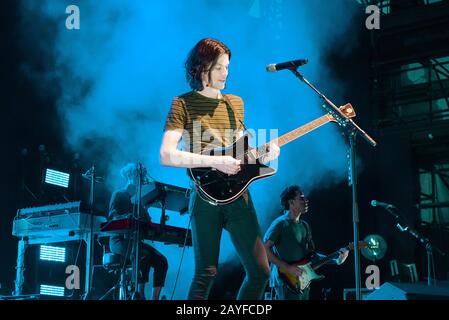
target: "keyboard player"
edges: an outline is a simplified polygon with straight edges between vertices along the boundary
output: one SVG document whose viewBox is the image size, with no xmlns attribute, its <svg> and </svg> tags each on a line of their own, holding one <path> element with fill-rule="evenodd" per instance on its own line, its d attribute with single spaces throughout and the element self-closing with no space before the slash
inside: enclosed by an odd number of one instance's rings
<svg viewBox="0 0 449 320">
<path fill-rule="evenodd" d="M 141 299 L 145 299 L 144 290 L 145 283 L 149 281 L 149 272 L 152 267 L 154 268 L 153 279 L 153 300 L 159 300 L 161 290 L 165 283 L 168 266 L 166 257 L 153 247 L 141 241 L 139 244 L 139 251 L 140 259 L 139 268 L 140 272 L 139 283 L 139 291 Z M 120 171 L 121 176 L 126 180 L 126 184 L 123 188 L 113 192 L 110 202 L 108 219 L 109 221 L 126 217 L 132 214 L 135 216 L 137 206 L 132 203 L 131 198 L 136 194 L 137 188 L 137 164 L 133 163 L 129 163 L 123 167 Z M 109 246 L 112 253 L 128 257 L 132 257 L 133 245 L 132 239 L 126 235 L 115 235 L 110 237 L 109 242 Z M 144 214 L 141 214 L 146 221 L 152 220 L 146 210 L 143 210 Z"/>
</svg>

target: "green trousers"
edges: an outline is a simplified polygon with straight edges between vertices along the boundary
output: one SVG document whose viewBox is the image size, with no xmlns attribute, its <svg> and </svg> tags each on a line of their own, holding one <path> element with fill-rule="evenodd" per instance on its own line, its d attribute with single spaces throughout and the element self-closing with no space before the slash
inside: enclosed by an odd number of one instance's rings
<svg viewBox="0 0 449 320">
<path fill-rule="evenodd" d="M 192 236 L 195 260 L 195 272 L 187 299 L 207 299 L 217 272 L 219 257 L 220 242 L 223 229 L 228 231 L 233 244 L 246 272 L 246 276 L 240 288 L 237 299 L 242 300 L 256 300 L 262 298 L 270 273 L 265 251 L 261 239 L 261 232 L 252 200 L 248 192 L 231 204 L 214 206 L 200 197 L 197 190 L 192 189 L 189 208 L 192 219 Z"/>
</svg>

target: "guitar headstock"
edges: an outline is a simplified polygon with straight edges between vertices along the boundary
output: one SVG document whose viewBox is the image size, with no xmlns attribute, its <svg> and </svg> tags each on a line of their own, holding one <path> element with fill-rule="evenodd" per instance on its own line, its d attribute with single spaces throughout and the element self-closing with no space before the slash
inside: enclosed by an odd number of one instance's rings
<svg viewBox="0 0 449 320">
<path fill-rule="evenodd" d="M 369 247 L 369 246 L 368 242 L 363 241 L 359 241 L 358 249 L 361 249 Z M 352 250 L 354 250 L 354 243 L 352 242 L 348 244 L 347 249 Z"/>
<path fill-rule="evenodd" d="M 339 110 L 348 118 L 352 118 L 356 116 L 355 110 L 354 109 L 350 103 L 348 103 L 343 106 L 339 107 Z M 336 121 L 334 117 L 332 115 L 328 114 L 327 115 L 330 121 Z"/>
</svg>

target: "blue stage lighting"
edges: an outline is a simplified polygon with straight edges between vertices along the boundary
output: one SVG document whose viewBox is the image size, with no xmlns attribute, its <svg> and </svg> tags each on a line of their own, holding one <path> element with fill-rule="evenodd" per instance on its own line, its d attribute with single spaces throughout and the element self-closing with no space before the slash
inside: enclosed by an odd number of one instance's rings
<svg viewBox="0 0 449 320">
<path fill-rule="evenodd" d="M 64 295 L 65 289 L 64 287 L 54 286 L 42 284 L 40 286 L 40 294 L 43 295 L 52 296 L 56 296 L 63 297 Z"/>
<path fill-rule="evenodd" d="M 40 260 L 52 261 L 57 262 L 65 262 L 66 260 L 66 248 L 62 247 L 57 247 L 44 245 L 40 245 Z"/>
<path fill-rule="evenodd" d="M 68 188 L 69 184 L 70 174 L 50 169 L 46 169 L 45 182 L 46 183 L 66 188 Z"/>
</svg>

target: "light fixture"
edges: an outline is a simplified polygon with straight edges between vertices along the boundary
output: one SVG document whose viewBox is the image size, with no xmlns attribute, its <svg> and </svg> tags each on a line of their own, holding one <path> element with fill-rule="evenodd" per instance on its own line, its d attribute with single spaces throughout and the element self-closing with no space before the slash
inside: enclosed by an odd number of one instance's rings
<svg viewBox="0 0 449 320">
<path fill-rule="evenodd" d="M 66 188 L 68 188 L 69 184 L 70 174 L 46 168 L 45 180 L 45 184 L 46 183 Z"/>
<path fill-rule="evenodd" d="M 65 262 L 66 260 L 66 248 L 62 247 L 57 247 L 44 245 L 40 245 L 40 260 L 52 261 L 57 262 Z"/>
<path fill-rule="evenodd" d="M 41 295 L 54 296 L 62 297 L 64 296 L 65 288 L 63 287 L 49 285 L 41 284 L 40 287 L 40 293 Z"/>
</svg>

